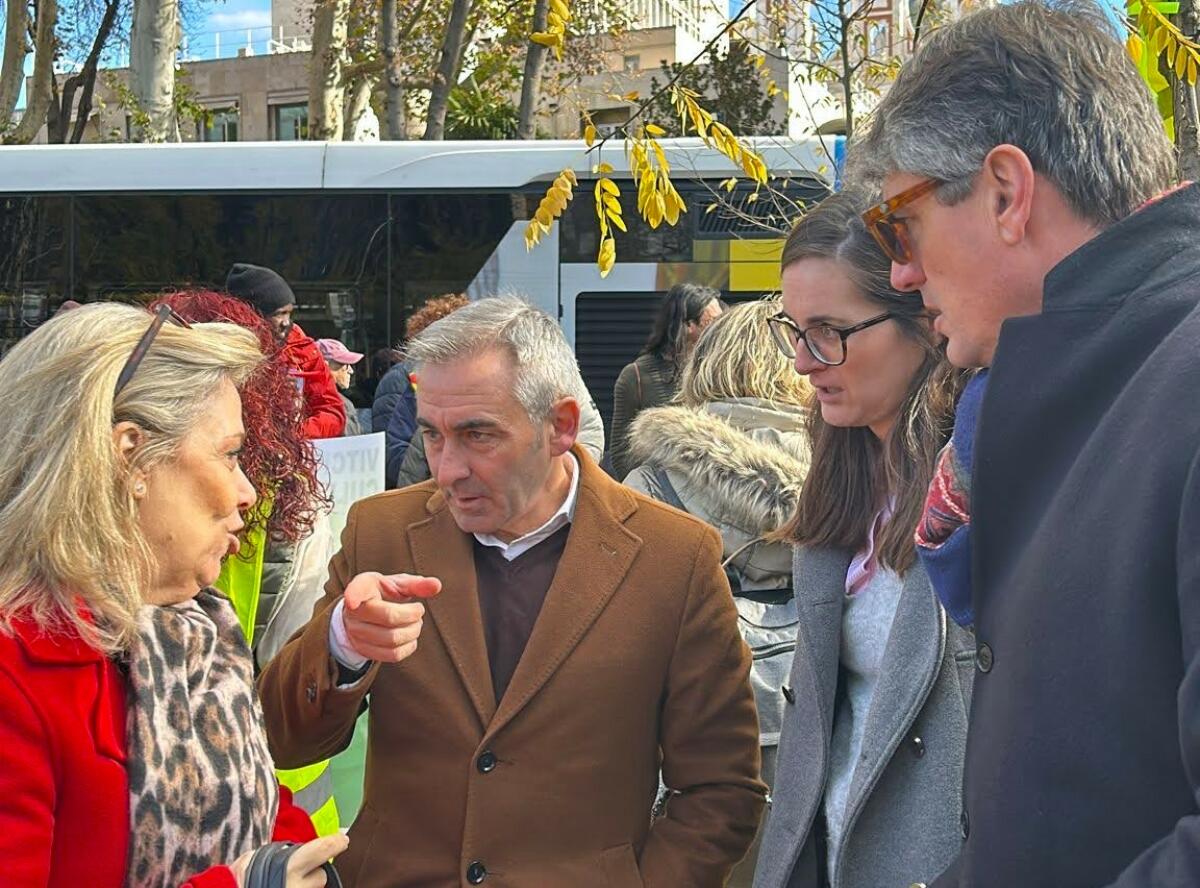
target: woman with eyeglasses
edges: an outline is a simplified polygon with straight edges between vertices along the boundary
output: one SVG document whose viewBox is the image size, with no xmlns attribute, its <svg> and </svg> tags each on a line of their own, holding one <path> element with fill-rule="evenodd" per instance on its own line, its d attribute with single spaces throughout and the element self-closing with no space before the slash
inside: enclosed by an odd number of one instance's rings
<svg viewBox="0 0 1200 888">
<path fill-rule="evenodd" d="M 783 533 L 795 543 L 794 586 L 801 628 L 788 685 L 774 789 L 754 882 L 757 888 L 901 888 L 935 879 L 957 854 L 967 828 L 960 821 L 960 789 L 974 654 L 970 634 L 948 620 L 915 553 L 914 536 L 937 455 L 949 435 L 962 377 L 949 364 L 917 297 L 891 289 L 889 261 L 859 219 L 870 200 L 861 192 L 841 192 L 806 214 L 789 235 L 782 254 L 782 311 L 768 321 L 778 346 L 813 387 L 816 402 L 808 420 L 813 459 L 794 516 Z"/>
<path fill-rule="evenodd" d="M 326 861 L 347 847 L 340 834 L 317 840 L 310 820 L 277 785 L 253 683 L 249 649 L 230 603 L 210 588 L 247 523 L 262 519 L 252 509 L 260 492 L 273 494 L 275 513 L 299 533 L 311 519 L 311 504 L 294 493 L 316 490 L 315 463 L 291 458 L 302 445 L 298 414 L 287 422 L 242 416 L 242 396 L 259 405 L 291 388 L 284 364 L 265 360 L 254 332 L 228 323 L 187 323 L 165 303 L 155 313 L 119 304 L 94 304 L 59 314 L 14 347 L 0 368 L 0 589 L 0 882 L 7 888 L 313 888 L 337 882 Z M 304 475 L 298 486 L 280 476 Z"/>
</svg>

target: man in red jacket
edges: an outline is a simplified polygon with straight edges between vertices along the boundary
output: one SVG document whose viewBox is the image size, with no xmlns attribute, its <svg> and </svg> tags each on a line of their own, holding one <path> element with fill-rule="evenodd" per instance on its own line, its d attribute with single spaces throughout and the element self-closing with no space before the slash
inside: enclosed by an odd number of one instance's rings
<svg viewBox="0 0 1200 888">
<path fill-rule="evenodd" d="M 225 288 L 232 295 L 248 303 L 271 324 L 283 348 L 284 354 L 304 401 L 304 434 L 310 438 L 328 438 L 343 435 L 346 419 L 345 410 L 330 371 L 315 344 L 292 319 L 296 299 L 291 288 L 278 273 L 265 267 L 244 263 L 234 263 L 227 277 Z"/>
</svg>

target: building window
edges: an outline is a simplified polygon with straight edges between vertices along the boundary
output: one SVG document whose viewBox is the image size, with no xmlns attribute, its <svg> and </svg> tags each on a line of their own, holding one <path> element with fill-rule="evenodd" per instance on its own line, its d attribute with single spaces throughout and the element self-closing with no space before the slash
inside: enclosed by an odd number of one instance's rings
<svg viewBox="0 0 1200 888">
<path fill-rule="evenodd" d="M 598 134 L 605 138 L 619 135 L 623 126 L 628 123 L 631 111 L 630 106 L 616 108 L 594 109 L 589 112 L 590 119 L 595 126 Z M 582 134 L 586 121 L 581 120 L 580 130 Z"/>
<path fill-rule="evenodd" d="M 272 110 L 272 120 L 274 139 L 278 141 L 299 141 L 308 139 L 308 106 L 307 102 L 275 105 Z"/>
<path fill-rule="evenodd" d="M 640 72 L 640 55 L 625 55 L 623 61 L 623 72 L 629 74 Z"/>
<path fill-rule="evenodd" d="M 236 107 L 212 110 L 210 118 L 206 126 L 203 121 L 198 123 L 198 133 L 201 140 L 207 142 L 238 142 L 239 122 L 239 112 Z"/>
</svg>

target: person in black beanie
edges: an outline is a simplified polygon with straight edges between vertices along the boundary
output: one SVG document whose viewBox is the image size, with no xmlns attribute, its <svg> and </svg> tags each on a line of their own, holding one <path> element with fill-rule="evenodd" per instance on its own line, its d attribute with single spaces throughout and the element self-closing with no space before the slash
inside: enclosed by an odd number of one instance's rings
<svg viewBox="0 0 1200 888">
<path fill-rule="evenodd" d="M 249 304 L 270 323 L 283 346 L 283 351 L 304 402 L 304 433 L 311 438 L 341 437 L 345 427 L 346 416 L 341 397 L 328 367 L 315 344 L 292 319 L 295 303 L 294 291 L 276 271 L 248 263 L 234 263 L 227 276 L 225 288 L 233 296 Z"/>
<path fill-rule="evenodd" d="M 295 308 L 295 296 L 290 286 L 278 273 L 268 268 L 246 263 L 234 263 L 227 276 L 226 290 L 232 295 L 252 305 L 271 325 L 280 341 L 285 342 L 292 325 L 292 314 Z"/>
</svg>

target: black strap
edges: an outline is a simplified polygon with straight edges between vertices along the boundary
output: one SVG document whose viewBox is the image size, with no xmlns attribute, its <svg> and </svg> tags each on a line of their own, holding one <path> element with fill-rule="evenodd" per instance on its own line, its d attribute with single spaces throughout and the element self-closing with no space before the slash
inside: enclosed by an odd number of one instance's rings
<svg viewBox="0 0 1200 888">
<path fill-rule="evenodd" d="M 286 888 L 287 866 L 292 855 L 299 849 L 300 845 L 289 842 L 277 842 L 263 846 L 252 855 L 243 888 Z M 326 862 L 321 866 L 326 875 L 326 888 L 343 888 L 343 884 L 337 871 L 332 863 Z"/>
<path fill-rule="evenodd" d="M 687 512 L 686 508 L 671 482 L 665 469 L 658 465 L 652 465 L 652 473 L 660 495 L 658 499 L 682 511 Z"/>
<path fill-rule="evenodd" d="M 286 870 L 288 861 L 299 846 L 289 842 L 279 842 L 266 845 L 258 849 L 251 858 L 247 871 L 244 888 L 286 888 Z"/>
</svg>

